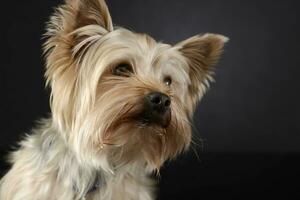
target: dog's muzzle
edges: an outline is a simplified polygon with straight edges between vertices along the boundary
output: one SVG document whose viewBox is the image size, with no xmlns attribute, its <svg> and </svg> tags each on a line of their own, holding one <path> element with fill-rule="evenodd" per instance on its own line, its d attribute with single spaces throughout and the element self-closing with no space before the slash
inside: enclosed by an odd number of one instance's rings
<svg viewBox="0 0 300 200">
<path fill-rule="evenodd" d="M 165 128 L 169 125 L 171 118 L 171 108 L 170 110 L 171 101 L 170 97 L 165 94 L 158 92 L 153 92 L 148 94 L 145 98 L 145 110 L 142 115 L 142 118 L 143 122 L 149 123 L 153 123 L 161 126 Z"/>
</svg>

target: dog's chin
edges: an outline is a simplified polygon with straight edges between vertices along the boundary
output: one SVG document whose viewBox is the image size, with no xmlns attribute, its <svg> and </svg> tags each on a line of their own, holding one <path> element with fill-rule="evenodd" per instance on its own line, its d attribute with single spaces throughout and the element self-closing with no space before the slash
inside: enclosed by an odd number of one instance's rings
<svg viewBox="0 0 300 200">
<path fill-rule="evenodd" d="M 140 118 L 139 120 L 135 119 L 129 121 L 125 121 L 116 125 L 110 136 L 110 142 L 108 142 L 108 145 L 111 150 L 111 158 L 113 158 L 115 164 L 119 166 L 129 164 L 135 162 L 145 162 L 150 170 L 156 170 L 160 168 L 164 161 L 176 154 L 178 151 L 182 150 L 184 144 L 180 142 L 177 134 L 177 136 L 171 133 L 176 133 L 176 129 L 170 120 L 171 118 L 169 115 L 168 119 L 165 119 L 159 122 L 151 122 L 149 121 L 145 122 L 145 119 Z"/>
</svg>

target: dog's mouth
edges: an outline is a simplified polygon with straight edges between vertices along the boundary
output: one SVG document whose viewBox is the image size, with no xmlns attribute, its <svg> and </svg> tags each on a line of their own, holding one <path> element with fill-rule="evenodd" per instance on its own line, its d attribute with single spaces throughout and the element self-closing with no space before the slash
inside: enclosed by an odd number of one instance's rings
<svg viewBox="0 0 300 200">
<path fill-rule="evenodd" d="M 166 111 L 151 111 L 147 110 L 137 116 L 136 119 L 138 122 L 148 126 L 155 125 L 157 125 L 163 128 L 167 128 L 170 124 L 171 118 L 171 109 L 167 109 Z"/>
</svg>

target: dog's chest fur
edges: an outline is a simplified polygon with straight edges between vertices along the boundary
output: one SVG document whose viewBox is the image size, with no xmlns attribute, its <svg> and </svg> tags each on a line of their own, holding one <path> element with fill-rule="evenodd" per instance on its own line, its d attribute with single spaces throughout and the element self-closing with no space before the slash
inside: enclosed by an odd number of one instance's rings
<svg viewBox="0 0 300 200">
<path fill-rule="evenodd" d="M 147 176 L 144 166 L 138 163 L 127 165 L 108 171 L 100 168 L 96 169 L 79 163 L 72 152 L 68 148 L 62 139 L 59 133 L 51 126 L 51 121 L 47 121 L 42 127 L 34 131 L 33 135 L 27 137 L 21 144 L 21 148 L 12 154 L 13 167 L 2 180 L 0 189 L 1 199 L 7 199 L 22 200 L 26 199 L 35 200 L 98 200 L 143 199 L 148 200 L 152 199 L 151 195 L 154 184 L 152 179 Z M 22 179 L 18 178 L 22 175 Z"/>
</svg>

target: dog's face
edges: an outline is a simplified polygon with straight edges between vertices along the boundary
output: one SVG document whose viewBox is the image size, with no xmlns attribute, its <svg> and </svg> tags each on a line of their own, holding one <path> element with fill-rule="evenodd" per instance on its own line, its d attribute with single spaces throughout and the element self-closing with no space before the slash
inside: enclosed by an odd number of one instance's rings
<svg viewBox="0 0 300 200">
<path fill-rule="evenodd" d="M 103 0 L 67 0 L 65 5 L 59 8 L 55 16 L 51 18 L 48 29 L 48 39 L 45 45 L 47 62 L 46 78 L 52 89 L 51 106 L 53 117 L 53 124 L 62 132 L 65 139 L 76 153 L 81 161 L 94 166 L 100 166 L 120 165 L 132 162 L 141 162 L 146 164 L 149 170 L 158 169 L 166 159 L 172 158 L 189 146 L 191 139 L 191 121 L 196 104 L 200 100 L 211 77 L 212 67 L 218 59 L 222 51 L 223 46 L 227 39 L 223 36 L 214 34 L 207 34 L 190 38 L 173 46 L 157 42 L 148 35 L 135 33 L 119 28 L 114 30 L 107 6 Z"/>
</svg>

